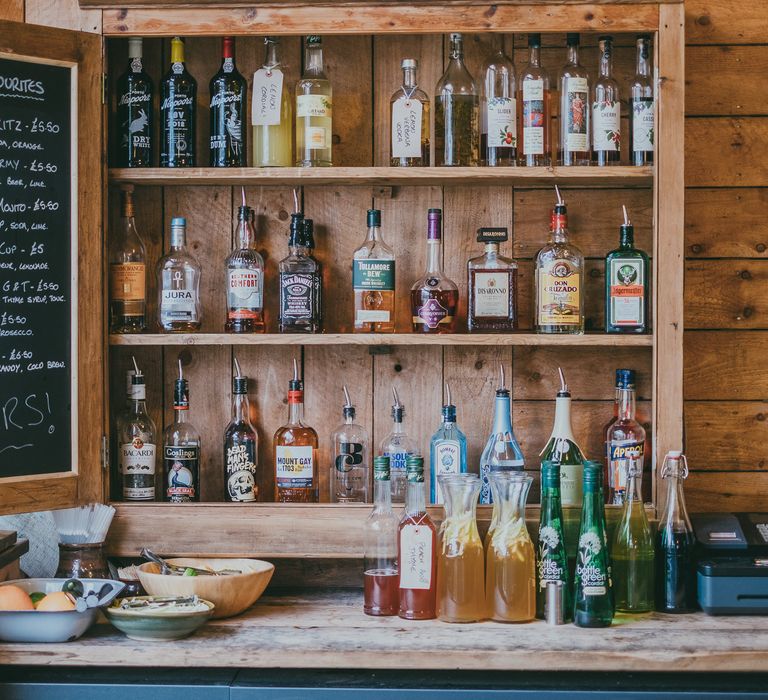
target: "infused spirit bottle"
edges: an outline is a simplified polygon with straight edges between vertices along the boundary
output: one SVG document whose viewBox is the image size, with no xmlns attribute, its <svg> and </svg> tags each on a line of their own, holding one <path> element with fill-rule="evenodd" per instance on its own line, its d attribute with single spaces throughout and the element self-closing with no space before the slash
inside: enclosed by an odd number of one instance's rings
<svg viewBox="0 0 768 700">
<path fill-rule="evenodd" d="M 314 255 L 314 251 L 316 246 L 314 235 L 314 224 L 312 219 L 305 218 L 303 222 L 303 232 L 302 245 L 309 260 L 314 263 L 316 272 L 313 277 L 313 294 L 314 298 L 313 307 L 315 311 L 315 320 L 318 332 L 322 332 L 323 310 L 323 270 L 321 262 Z"/>
<path fill-rule="evenodd" d="M 619 248 L 612 251 L 605 257 L 605 333 L 647 333 L 649 329 L 648 317 L 649 297 L 649 263 L 648 254 L 634 247 L 634 230 L 627 213 L 626 207 L 623 207 L 624 222 L 620 229 L 620 239 Z"/>
<path fill-rule="evenodd" d="M 125 72 L 120 77 L 117 84 L 118 167 L 152 167 L 154 160 L 154 92 L 152 80 L 143 68 L 142 51 L 142 39 L 137 36 L 128 39 L 128 55 L 129 63 Z"/>
<path fill-rule="evenodd" d="M 353 252 L 352 272 L 354 299 L 354 332 L 382 332 L 393 333 L 395 329 L 395 253 L 384 241 L 381 231 L 381 211 L 377 209 L 369 209 L 367 213 L 367 234 L 365 242 Z"/>
<path fill-rule="evenodd" d="M 516 77 L 513 62 L 504 52 L 503 37 L 499 37 L 499 47 L 483 66 L 483 82 L 481 96 L 481 163 L 487 166 L 511 166 L 517 163 L 517 142 Z"/>
<path fill-rule="evenodd" d="M 332 162 L 332 86 L 323 69 L 322 43 L 320 36 L 307 36 L 306 40 L 304 73 L 296 86 L 296 166 L 330 166 Z"/>
<path fill-rule="evenodd" d="M 428 216 L 427 247 L 427 265 L 425 273 L 411 286 L 412 327 L 414 332 L 434 334 L 455 332 L 459 292 L 457 285 L 444 274 L 441 261 L 442 247 L 442 209 L 429 209 Z"/>
<path fill-rule="evenodd" d="M 599 66 L 599 76 L 594 85 L 594 97 L 592 105 L 592 135 L 593 163 L 599 166 L 614 165 L 619 164 L 621 157 L 621 124 L 619 88 L 618 83 L 612 76 L 613 62 L 613 41 L 611 36 L 601 36 L 599 40 L 600 59 Z"/>
<path fill-rule="evenodd" d="M 225 332 L 240 333 L 263 332 L 265 328 L 263 302 L 264 272 L 264 260 L 256 249 L 253 225 L 254 214 L 252 209 L 245 204 L 245 195 L 243 190 L 243 202 L 238 211 L 235 248 L 226 260 L 227 315 L 225 326 Z"/>
<path fill-rule="evenodd" d="M 408 457 L 406 469 L 407 473 L 407 487 L 405 508 L 398 530 L 399 616 L 406 619 L 432 619 L 436 617 L 437 564 L 437 530 L 426 509 L 423 467 L 423 457 L 413 455 Z"/>
<path fill-rule="evenodd" d="M 317 262 L 309 256 L 305 241 L 304 219 L 303 214 L 295 213 L 291 215 L 289 246 L 289 255 L 279 262 L 280 298 L 279 329 L 280 333 L 314 333 L 320 330 L 319 310 L 317 306 L 317 288 L 321 285 Z"/>
<path fill-rule="evenodd" d="M 248 378 L 242 375 L 237 360 L 235 359 L 236 372 L 232 382 L 232 418 L 224 432 L 224 477 L 225 485 L 224 500 L 228 502 L 255 502 L 259 498 L 258 475 L 258 435 L 251 421 L 248 394 Z"/>
<path fill-rule="evenodd" d="M 569 241 L 567 223 L 567 208 L 558 191 L 558 202 L 555 207 L 552 219 L 552 227 L 547 244 L 537 253 L 535 264 L 535 314 L 534 325 L 537 332 L 557 334 L 582 334 L 584 330 L 584 258 L 581 250 Z"/>
<path fill-rule="evenodd" d="M 188 71 L 184 62 L 184 41 L 176 36 L 171 42 L 171 65 L 161 84 L 160 108 L 161 124 L 161 144 L 160 163 L 161 167 L 194 167 L 196 163 L 196 111 L 197 83 Z"/>
<path fill-rule="evenodd" d="M 247 125 L 247 82 L 237 69 L 235 63 L 235 43 L 233 37 L 223 37 L 222 42 L 222 65 L 210 83 L 210 166 L 215 167 L 245 167 L 247 163 L 246 137 Z"/>
<path fill-rule="evenodd" d="M 515 330 L 517 326 L 517 278 L 518 266 L 515 260 L 499 255 L 499 244 L 508 240 L 507 228 L 479 228 L 477 234 L 477 241 L 484 244 L 485 250 L 484 254 L 468 260 L 468 331 L 473 332 L 494 332 Z"/>
<path fill-rule="evenodd" d="M 568 563 L 564 537 L 560 481 L 561 466 L 551 461 L 543 461 L 541 468 L 541 504 L 536 563 L 537 567 L 536 608 L 536 616 L 543 619 L 545 615 L 546 587 L 549 581 L 560 581 L 563 585 L 563 614 L 567 621 L 571 616 Z M 579 476 L 583 478 L 583 472 Z"/>
<path fill-rule="evenodd" d="M 559 79 L 560 97 L 560 124 L 559 163 L 566 166 L 590 164 L 589 128 L 589 80 L 587 70 L 579 63 L 579 33 L 567 33 L 567 62 L 561 71 Z"/>
<path fill-rule="evenodd" d="M 201 323 L 201 310 L 199 290 L 201 271 L 198 261 L 186 248 L 186 220 L 181 217 L 174 217 L 171 222 L 170 251 L 158 261 L 157 272 L 159 299 L 159 328 L 166 332 L 189 332 L 199 330 Z"/>
<path fill-rule="evenodd" d="M 374 507 L 364 525 L 364 613 L 374 616 L 392 616 L 398 614 L 399 605 L 398 542 L 399 520 L 392 509 L 389 458 L 385 456 L 376 456 L 373 462 L 374 494 Z"/>
<path fill-rule="evenodd" d="M 127 186 L 121 193 L 121 212 L 120 223 L 111 237 L 109 257 L 110 293 L 110 332 L 115 333 L 134 333 L 146 330 L 146 248 L 135 226 L 132 186 Z"/>
<path fill-rule="evenodd" d="M 254 73 L 251 121 L 253 126 L 253 167 L 285 167 L 294 165 L 293 146 L 294 135 L 293 116 L 293 102 L 290 89 L 285 80 L 286 65 L 281 59 L 279 48 L 280 38 L 275 36 L 265 37 L 266 53 L 264 64 Z"/>
<path fill-rule="evenodd" d="M 346 386 L 343 386 L 345 401 L 342 409 L 344 421 L 331 436 L 330 502 L 335 503 L 369 503 L 370 477 L 370 439 L 366 429 L 355 422 L 356 411 L 352 403 Z"/>
<path fill-rule="evenodd" d="M 408 457 L 416 454 L 418 450 L 415 443 L 407 434 L 404 429 L 403 422 L 405 415 L 405 407 L 401 402 L 397 392 L 393 385 L 392 389 L 394 400 L 391 411 L 393 423 L 391 432 L 383 439 L 380 448 L 381 455 L 389 457 L 391 470 L 392 502 L 397 503 L 403 503 L 405 499 L 406 485 L 406 465 Z"/>
<path fill-rule="evenodd" d="M 289 383 L 288 399 L 289 415 L 288 422 L 275 433 L 273 441 L 274 447 L 275 481 L 276 502 L 318 503 L 318 437 L 316 431 L 304 422 L 304 401 L 303 382 L 299 379 L 298 366 L 294 358 L 294 377 Z"/>
<path fill-rule="evenodd" d="M 548 166 L 551 162 L 550 76 L 541 66 L 540 58 L 541 44 L 541 34 L 528 34 L 529 55 L 528 64 L 521 70 L 518 80 L 518 101 L 521 111 L 521 140 L 518 145 L 519 164 L 525 166 Z"/>
<path fill-rule="evenodd" d="M 402 86 L 392 95 L 390 102 L 391 136 L 390 165 L 398 167 L 430 166 L 430 102 L 425 92 L 418 87 L 416 74 L 418 65 L 417 59 L 407 58 L 402 60 L 403 80 Z"/>
<path fill-rule="evenodd" d="M 442 422 L 432 437 L 430 443 L 430 502 L 434 504 L 444 503 L 443 494 L 439 477 L 457 474 L 467 473 L 467 442 L 464 433 L 458 428 L 456 420 L 456 406 L 451 402 L 450 386 L 446 382 L 446 402 L 442 408 Z"/>
<path fill-rule="evenodd" d="M 199 431 L 188 421 L 189 401 L 189 383 L 183 376 L 181 361 L 179 359 L 179 375 L 174 384 L 174 422 L 164 429 L 163 443 L 164 501 L 175 503 L 194 502 L 200 500 L 201 441 Z"/>
<path fill-rule="evenodd" d="M 606 436 L 607 461 L 608 465 L 607 502 L 614 505 L 623 505 L 628 485 L 628 473 L 635 470 L 641 476 L 643 471 L 646 431 L 636 419 L 636 402 L 634 377 L 618 389 L 618 419 L 609 427 Z"/>
<path fill-rule="evenodd" d="M 479 96 L 476 84 L 464 63 L 462 34 L 452 33 L 450 37 L 450 51 L 448 67 L 438 82 L 435 89 L 435 166 L 475 166 L 479 164 Z"/>
<path fill-rule="evenodd" d="M 654 162 L 654 92 L 651 74 L 650 55 L 651 41 L 649 35 L 642 35 L 637 38 L 636 74 L 631 84 L 629 105 L 630 111 L 630 164 L 637 166 L 648 165 Z"/>
</svg>

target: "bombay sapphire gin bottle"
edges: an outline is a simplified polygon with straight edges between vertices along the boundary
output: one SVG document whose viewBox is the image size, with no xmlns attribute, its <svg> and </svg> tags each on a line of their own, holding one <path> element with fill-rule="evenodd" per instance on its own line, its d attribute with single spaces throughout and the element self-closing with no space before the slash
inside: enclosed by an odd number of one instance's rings
<svg viewBox="0 0 768 700">
<path fill-rule="evenodd" d="M 511 419 L 511 406 L 510 393 L 505 385 L 504 366 L 500 366 L 500 385 L 496 392 L 493 428 L 481 456 L 480 467 L 480 475 L 482 482 L 479 504 L 489 504 L 493 502 L 489 477 L 491 472 L 506 471 L 524 471 L 524 460 L 522 452 L 513 431 Z"/>
<path fill-rule="evenodd" d="M 446 383 L 446 402 L 442 408 L 442 423 L 431 438 L 430 447 L 430 503 L 439 504 L 444 502 L 442 491 L 438 478 L 440 476 L 467 472 L 467 443 L 465 435 L 458 427 L 456 421 L 456 406 L 452 404 L 449 384 Z"/>
<path fill-rule="evenodd" d="M 415 442 L 406 434 L 403 425 L 403 419 L 405 415 L 405 407 L 400 401 L 396 389 L 392 388 L 394 400 L 391 413 L 393 421 L 392 431 L 383 440 L 380 446 L 380 452 L 382 456 L 390 457 L 392 497 L 392 503 L 404 503 L 406 487 L 406 459 L 418 452 Z"/>
</svg>

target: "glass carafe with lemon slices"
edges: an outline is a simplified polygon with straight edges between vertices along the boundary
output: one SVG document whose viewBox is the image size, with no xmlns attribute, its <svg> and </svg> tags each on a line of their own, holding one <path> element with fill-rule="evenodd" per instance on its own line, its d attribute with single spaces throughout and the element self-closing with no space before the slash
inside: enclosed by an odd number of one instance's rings
<svg viewBox="0 0 768 700">
<path fill-rule="evenodd" d="M 476 510 L 481 483 L 477 474 L 440 475 L 439 482 L 445 502 L 446 514 L 440 528 L 440 541 L 438 559 L 437 586 L 438 618 L 447 622 L 472 622 L 485 619 L 484 584 L 484 550 L 476 522 Z"/>
</svg>

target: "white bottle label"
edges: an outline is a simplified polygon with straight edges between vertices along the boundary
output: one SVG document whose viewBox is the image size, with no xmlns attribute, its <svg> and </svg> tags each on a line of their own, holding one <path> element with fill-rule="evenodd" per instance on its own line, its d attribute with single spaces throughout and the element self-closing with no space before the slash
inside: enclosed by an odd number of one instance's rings
<svg viewBox="0 0 768 700">
<path fill-rule="evenodd" d="M 650 152 L 654 152 L 654 101 L 650 98 L 632 99 L 632 123 L 633 151 Z"/>
<path fill-rule="evenodd" d="M 272 126 L 279 125 L 281 120 L 281 109 L 283 85 L 283 72 L 277 68 L 269 70 L 262 68 L 253 73 L 252 126 Z"/>
<path fill-rule="evenodd" d="M 136 436 L 132 442 L 120 445 L 119 456 L 119 472 L 125 476 L 154 476 L 156 472 L 156 445 L 144 442 Z M 123 486 L 123 497 L 132 500 L 138 500 L 142 499 L 153 500 L 155 496 L 154 486 L 146 487 L 139 487 L 128 482 Z"/>
<path fill-rule="evenodd" d="M 427 526 L 405 525 L 400 532 L 400 579 L 399 588 L 405 589 L 430 590 L 432 583 L 432 553 L 433 535 L 432 530 Z"/>
<path fill-rule="evenodd" d="M 544 80 L 524 80 L 522 89 L 523 97 L 522 113 L 523 125 L 523 150 L 526 155 L 544 155 L 544 121 L 545 117 L 544 100 Z"/>
<path fill-rule="evenodd" d="M 581 506 L 583 499 L 583 488 L 582 484 L 583 476 L 583 464 L 560 464 L 561 496 L 561 502 L 563 506 Z"/>
<path fill-rule="evenodd" d="M 412 158 L 421 157 L 421 130 L 423 107 L 421 101 L 412 98 L 396 100 L 392 105 L 391 130 L 392 158 Z"/>
<path fill-rule="evenodd" d="M 328 144 L 327 131 L 324 127 L 317 127 L 307 126 L 304 131 L 305 135 L 305 140 L 308 148 L 318 149 L 322 149 L 326 148 Z"/>
<path fill-rule="evenodd" d="M 436 477 L 441 475 L 458 474 L 460 466 L 460 446 L 458 442 L 453 440 L 445 440 L 435 444 L 435 462 L 432 466 Z M 435 485 L 435 503 L 439 504 L 444 502 L 440 482 L 436 478 Z"/>
<path fill-rule="evenodd" d="M 312 446 L 276 446 L 276 478 L 278 487 L 285 488 L 312 488 L 314 475 L 313 450 Z"/>
<path fill-rule="evenodd" d="M 161 294 L 160 311 L 160 319 L 163 324 L 175 321 L 181 321 L 194 322 L 198 321 L 196 307 L 196 297 L 195 292 L 189 289 L 163 289 Z"/>
<path fill-rule="evenodd" d="M 230 308 L 244 308 L 249 310 L 258 311 L 262 310 L 261 281 L 261 275 L 258 269 L 235 269 L 228 272 L 228 286 L 229 304 Z"/>
<path fill-rule="evenodd" d="M 645 322 L 644 309 L 645 281 L 643 277 L 644 267 L 641 260 L 635 258 L 617 259 L 611 259 L 609 273 L 610 293 L 609 324 L 621 326 L 641 326 Z"/>
<path fill-rule="evenodd" d="M 326 117 L 330 118 L 332 115 L 332 102 L 330 96 L 320 95 L 297 95 L 296 99 L 297 103 L 297 117 L 301 118 L 318 117 Z"/>
<path fill-rule="evenodd" d="M 512 148 L 517 145 L 516 124 L 516 99 L 507 97 L 495 97 L 488 99 L 486 107 L 487 139 L 488 147 Z"/>
<path fill-rule="evenodd" d="M 474 298 L 474 315 L 478 317 L 498 317 L 507 318 L 509 314 L 509 280 L 510 276 L 508 272 L 502 271 L 498 272 L 477 272 L 474 277 L 475 285 L 473 292 Z"/>
<path fill-rule="evenodd" d="M 565 149 L 572 152 L 585 152 L 589 149 L 587 126 L 588 94 L 588 82 L 586 78 L 580 77 L 568 77 L 564 82 L 566 114 L 567 120 L 565 134 L 566 138 Z"/>
<path fill-rule="evenodd" d="M 594 151 L 620 151 L 620 101 L 606 101 L 604 102 L 594 102 L 592 106 L 593 146 Z"/>
</svg>

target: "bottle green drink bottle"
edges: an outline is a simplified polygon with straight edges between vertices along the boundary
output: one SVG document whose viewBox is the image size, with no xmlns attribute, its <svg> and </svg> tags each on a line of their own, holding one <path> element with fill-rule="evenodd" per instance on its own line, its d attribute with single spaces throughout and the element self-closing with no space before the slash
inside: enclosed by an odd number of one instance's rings
<svg viewBox="0 0 768 700">
<path fill-rule="evenodd" d="M 594 462 L 588 461 L 584 464 L 583 481 L 583 500 L 577 557 L 574 593 L 574 623 L 581 627 L 609 627 L 613 618 L 613 596 L 610 573 L 610 562 L 605 529 L 605 519 L 601 485 L 602 469 L 600 465 Z"/>
<path fill-rule="evenodd" d="M 564 598 L 563 603 L 564 617 L 567 622 L 571 617 L 570 593 L 568 589 L 568 565 L 564 539 L 563 520 L 560 491 L 560 465 L 551 461 L 544 461 L 541 468 L 541 504 L 536 567 L 537 584 L 536 591 L 536 616 L 543 619 L 545 615 L 546 586 L 549 581 L 563 581 Z"/>
</svg>

